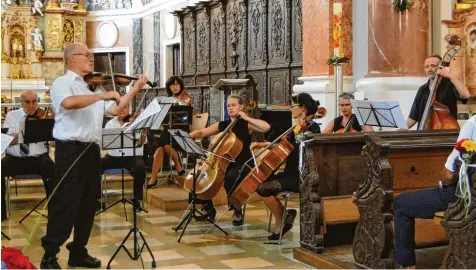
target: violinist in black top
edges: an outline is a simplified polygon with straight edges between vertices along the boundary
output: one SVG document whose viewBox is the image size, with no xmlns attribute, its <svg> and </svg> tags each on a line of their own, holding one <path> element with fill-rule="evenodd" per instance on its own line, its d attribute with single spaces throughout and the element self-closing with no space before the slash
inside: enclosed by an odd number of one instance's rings
<svg viewBox="0 0 476 270">
<path fill-rule="evenodd" d="M 228 166 L 225 175 L 224 186 L 228 195 L 232 194 L 233 191 L 247 174 L 250 169 L 245 166 L 240 175 L 240 172 L 245 162 L 251 158 L 250 146 L 251 144 L 251 132 L 266 132 L 270 129 L 270 125 L 266 122 L 262 120 L 251 118 L 243 112 L 244 106 L 242 97 L 237 95 L 229 95 L 227 103 L 227 108 L 230 119 L 216 123 L 206 128 L 194 131 L 190 134 L 193 139 L 201 138 L 215 135 L 225 130 L 230 123 L 238 117 L 240 117 L 231 130 L 243 144 L 242 150 L 233 163 Z M 202 211 L 212 220 L 214 220 L 216 212 L 211 199 L 203 204 Z M 233 226 L 239 226 L 243 224 L 243 217 L 241 209 L 234 209 L 233 222 Z"/>
<path fill-rule="evenodd" d="M 421 121 L 430 91 L 429 86 L 438 75 L 441 75 L 442 77 L 436 92 L 435 100 L 440 103 L 447 106 L 452 116 L 457 120 L 457 102 L 458 100 L 465 104 L 470 96 L 469 90 L 467 88 L 455 75 L 451 74 L 448 67 L 438 69 L 439 64 L 442 59 L 440 55 L 431 55 L 425 60 L 424 67 L 425 73 L 429 80 L 418 89 L 409 115 L 406 121 L 406 123 L 409 129 L 413 127 L 416 123 Z"/>
<path fill-rule="evenodd" d="M 158 141 L 158 147 L 154 154 L 154 159 L 150 178 L 147 184 L 147 190 L 156 187 L 157 183 L 157 175 L 163 163 L 164 155 L 167 154 L 173 161 L 179 176 L 185 175 L 185 170 L 184 170 L 180 161 L 179 160 L 177 150 L 179 147 L 172 141 L 170 133 L 165 129 L 161 134 Z M 188 94 L 186 93 L 185 88 L 183 81 L 180 77 L 176 76 L 172 76 L 166 81 L 166 86 L 167 96 L 172 97 L 176 97 L 179 103 L 184 104 L 191 106 L 192 105 L 192 101 Z"/>
<path fill-rule="evenodd" d="M 342 115 L 336 118 L 328 124 L 322 133 L 332 133 L 355 132 L 373 132 L 372 127 L 366 125 L 360 126 L 359 122 L 353 113 L 351 101 L 355 97 L 350 93 L 344 92 L 339 97 L 339 104 Z"/>
<path fill-rule="evenodd" d="M 279 240 L 281 224 L 284 221 L 283 235 L 290 230 L 297 213 L 294 209 L 288 210 L 284 219 L 283 212 L 284 208 L 282 204 L 275 196 L 284 191 L 299 192 L 300 183 L 299 172 L 299 143 L 296 139 L 296 135 L 303 131 L 300 127 L 288 135 L 287 139 L 294 145 L 294 148 L 286 159 L 286 164 L 283 172 L 275 174 L 270 177 L 264 182 L 258 186 L 257 192 L 262 198 L 266 206 L 269 208 L 276 220 L 273 234 L 267 237 L 270 240 Z M 318 108 L 317 102 L 307 93 L 300 93 L 292 98 L 291 114 L 299 126 L 306 126 L 308 131 L 315 133 L 320 133 L 320 128 L 318 124 L 312 120 L 312 119 Z M 253 144 L 252 148 L 260 148 L 268 146 L 270 142 L 259 142 Z"/>
</svg>

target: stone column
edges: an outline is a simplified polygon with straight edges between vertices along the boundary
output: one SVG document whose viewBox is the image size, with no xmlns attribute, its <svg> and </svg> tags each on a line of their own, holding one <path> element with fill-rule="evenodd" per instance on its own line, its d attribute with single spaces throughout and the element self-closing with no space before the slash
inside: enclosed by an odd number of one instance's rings
<svg viewBox="0 0 476 270">
<path fill-rule="evenodd" d="M 298 79 L 302 84 L 294 85 L 293 92 L 298 93 L 305 92 L 311 94 L 316 99 L 320 101 L 322 107 L 328 108 L 329 113 L 327 117 L 322 120 L 323 124 L 334 117 L 332 109 L 335 103 L 334 98 L 333 67 L 327 65 L 327 60 L 333 56 L 333 46 L 332 42 L 333 34 L 333 23 L 332 19 L 333 11 L 333 4 L 339 2 L 343 4 L 342 26 L 344 45 L 344 54 L 352 59 L 352 0 L 302 0 L 303 40 L 303 75 Z M 352 65 L 344 65 L 344 91 L 353 91 L 352 76 Z"/>
<path fill-rule="evenodd" d="M 392 4 L 393 0 L 369 0 L 368 8 L 369 12 L 368 27 L 368 42 L 369 46 L 368 73 L 365 78 L 358 81 L 356 85 L 357 89 L 356 98 L 360 99 L 367 98 L 371 100 L 394 100 L 399 101 L 405 118 L 407 117 L 419 86 L 426 82 L 423 66 L 425 60 L 429 53 L 429 0 L 412 1 L 413 5 L 410 9 L 402 13 L 395 10 Z"/>
</svg>

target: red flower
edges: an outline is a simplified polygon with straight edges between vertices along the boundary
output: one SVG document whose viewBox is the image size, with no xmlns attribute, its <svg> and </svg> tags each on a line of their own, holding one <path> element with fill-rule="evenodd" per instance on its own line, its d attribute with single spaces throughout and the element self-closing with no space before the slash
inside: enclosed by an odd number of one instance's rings
<svg viewBox="0 0 476 270">
<path fill-rule="evenodd" d="M 466 138 L 464 139 L 462 139 L 456 143 L 455 148 L 457 150 L 463 152 L 467 151 L 466 150 L 462 145 L 463 142 L 469 139 Z"/>
<path fill-rule="evenodd" d="M 308 129 L 307 125 L 301 125 L 301 128 L 302 132 L 306 132 Z"/>
<path fill-rule="evenodd" d="M 23 253 L 18 249 L 14 248 L 2 247 L 1 256 L 1 260 L 7 265 L 7 269 L 36 269 L 36 267 L 32 264 L 27 256 L 23 255 Z"/>
</svg>

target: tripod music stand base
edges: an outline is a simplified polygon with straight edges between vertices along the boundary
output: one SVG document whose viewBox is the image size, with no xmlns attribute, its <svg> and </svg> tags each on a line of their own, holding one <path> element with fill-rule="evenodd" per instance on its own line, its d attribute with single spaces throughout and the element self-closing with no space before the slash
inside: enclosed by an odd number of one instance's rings
<svg viewBox="0 0 476 270">
<path fill-rule="evenodd" d="M 146 247 L 152 259 L 151 267 L 156 269 L 156 263 L 155 258 L 141 231 L 137 228 L 132 228 L 128 233 L 119 246 L 109 261 L 106 267 L 108 269 L 112 268 L 110 266 L 112 262 L 122 248 L 123 248 L 131 260 L 137 261 L 140 257 L 141 258 L 144 247 Z M 141 249 L 135 250 L 139 247 L 134 242 L 134 254 L 131 254 L 127 248 L 126 249 L 125 243 L 129 237 L 132 233 L 137 234 L 138 232 L 143 242 Z M 133 236 L 136 237 L 138 236 Z"/>
<path fill-rule="evenodd" d="M 31 213 L 35 212 L 41 215 L 46 218 L 47 218 L 49 217 L 45 215 L 37 210 L 36 210 L 42 203 L 46 201 L 47 198 L 46 197 L 42 199 L 39 203 L 35 205 L 35 207 L 26 214 L 19 222 L 21 224 L 27 217 L 31 215 Z"/>
<path fill-rule="evenodd" d="M 10 237 L 8 237 L 5 233 L 1 232 L 1 235 L 5 237 L 6 239 L 10 241 L 11 240 Z"/>
</svg>

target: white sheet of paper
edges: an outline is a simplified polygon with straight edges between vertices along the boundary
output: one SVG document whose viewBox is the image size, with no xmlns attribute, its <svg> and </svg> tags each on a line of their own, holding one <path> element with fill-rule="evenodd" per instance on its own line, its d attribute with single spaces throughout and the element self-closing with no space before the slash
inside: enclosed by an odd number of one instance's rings
<svg viewBox="0 0 476 270">
<path fill-rule="evenodd" d="M 5 134 L 2 133 L 1 136 L 1 154 L 3 154 L 14 138 L 15 137 Z"/>
<path fill-rule="evenodd" d="M 398 102 L 396 101 L 381 101 L 359 100 L 351 100 L 353 112 L 356 116 L 361 126 L 367 124 L 373 126 L 377 126 L 378 121 L 383 127 L 395 126 L 406 129 L 407 127 L 404 117 Z M 376 109 L 373 112 L 371 108 Z M 376 116 L 379 118 L 377 122 Z"/>
</svg>

